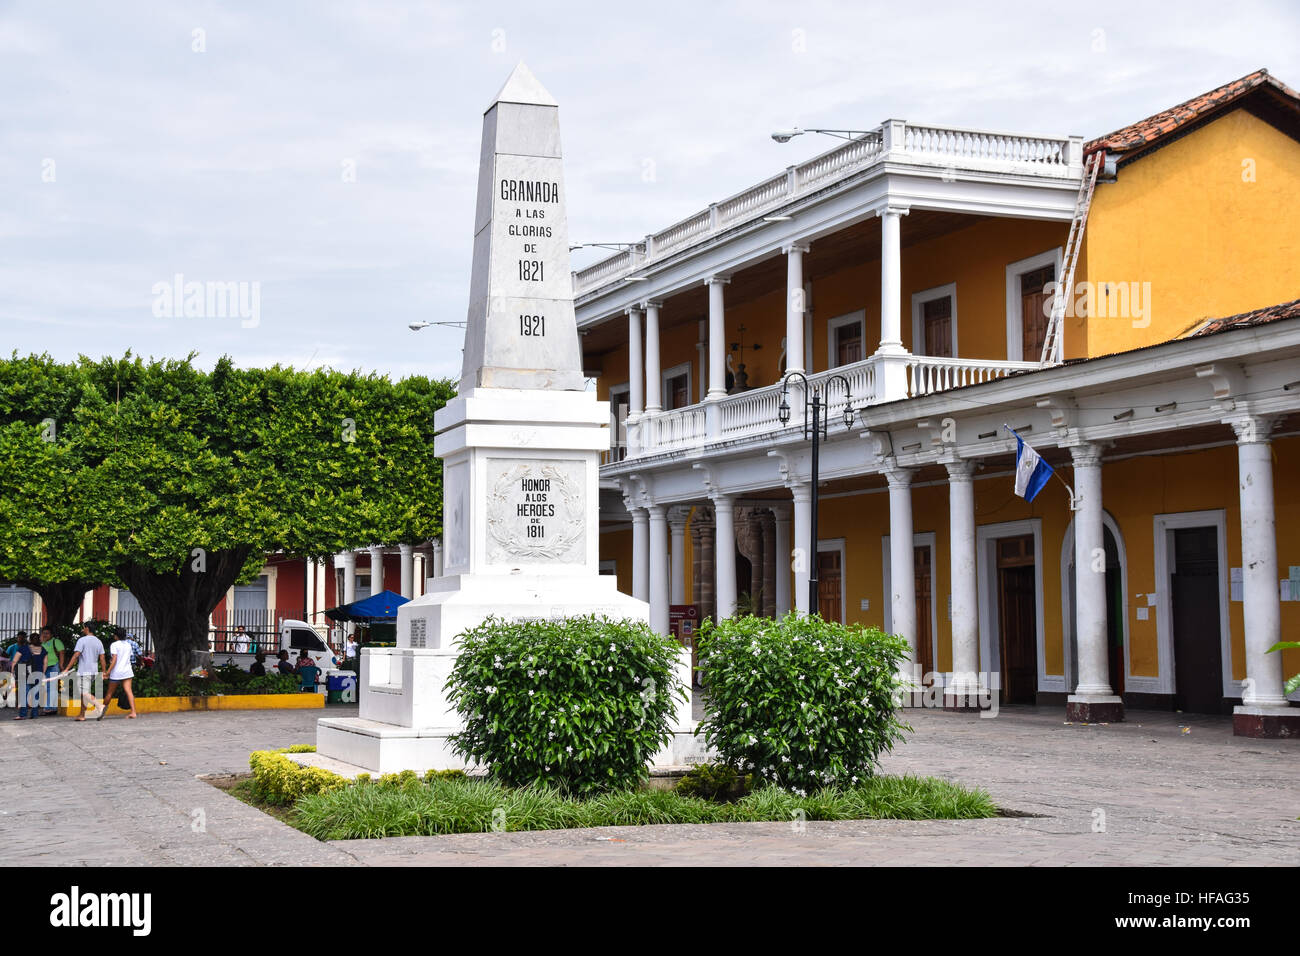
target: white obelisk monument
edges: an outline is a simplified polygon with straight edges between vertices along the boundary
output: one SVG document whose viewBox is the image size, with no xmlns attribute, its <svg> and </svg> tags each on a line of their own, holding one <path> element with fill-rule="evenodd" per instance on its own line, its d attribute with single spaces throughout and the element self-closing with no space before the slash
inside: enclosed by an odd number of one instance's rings
<svg viewBox="0 0 1300 956">
<path fill-rule="evenodd" d="M 648 604 L 618 592 L 615 577 L 598 574 L 598 468 L 600 451 L 609 447 L 608 406 L 586 390 L 573 304 L 557 103 L 521 62 L 485 113 L 475 221 L 474 252 L 464 358 L 458 396 L 436 415 L 435 452 L 444 461 L 444 577 L 431 579 L 429 592 L 399 608 L 396 649 L 365 649 L 361 657 L 360 718 L 319 721 L 318 753 L 378 772 L 463 766 L 445 740 L 460 724 L 442 689 L 456 657 L 455 638 L 489 617 L 547 619 L 595 613 L 622 619 L 648 620 Z M 688 704 L 675 720 L 676 731 L 691 729 Z M 689 652 L 679 675 L 689 687 Z"/>
</svg>

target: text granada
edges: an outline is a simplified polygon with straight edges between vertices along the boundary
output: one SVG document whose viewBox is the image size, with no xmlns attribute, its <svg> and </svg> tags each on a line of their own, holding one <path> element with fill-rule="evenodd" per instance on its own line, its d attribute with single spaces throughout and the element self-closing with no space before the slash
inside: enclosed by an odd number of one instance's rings
<svg viewBox="0 0 1300 956">
<path fill-rule="evenodd" d="M 518 202 L 529 202 L 554 203 L 559 201 L 559 190 L 557 182 L 509 179 L 501 179 L 500 184 L 500 197 L 503 201 Z"/>
</svg>

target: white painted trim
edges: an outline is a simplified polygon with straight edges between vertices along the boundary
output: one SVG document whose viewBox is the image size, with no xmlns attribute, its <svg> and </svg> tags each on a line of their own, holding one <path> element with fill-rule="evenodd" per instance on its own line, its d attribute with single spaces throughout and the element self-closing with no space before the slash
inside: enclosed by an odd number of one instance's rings
<svg viewBox="0 0 1300 956">
<path fill-rule="evenodd" d="M 838 552 L 840 556 L 841 596 L 841 625 L 847 621 L 847 580 L 846 539 L 841 537 L 830 539 L 819 539 L 817 545 L 818 554 L 825 552 Z"/>
<path fill-rule="evenodd" d="M 1172 543 L 1169 533 L 1173 529 L 1210 526 L 1216 527 L 1218 555 L 1221 657 L 1223 692 L 1225 698 L 1241 697 L 1241 689 L 1232 678 L 1231 639 L 1229 608 L 1230 570 L 1227 557 L 1227 534 L 1226 513 L 1224 508 L 1190 512 L 1158 514 L 1153 516 L 1158 648 L 1163 693 L 1176 693 L 1176 676 L 1172 615 L 1170 579 L 1173 570 L 1171 556 Z"/>
<path fill-rule="evenodd" d="M 1116 543 L 1120 565 L 1121 595 L 1124 636 L 1123 644 L 1124 654 L 1123 670 L 1126 693 L 1165 693 L 1161 688 L 1163 655 L 1158 655 L 1158 674 L 1154 677 L 1146 675 L 1136 676 L 1132 674 L 1130 653 L 1134 623 L 1129 619 L 1128 563 L 1125 542 L 1117 522 L 1108 511 L 1103 510 L 1103 524 L 1111 533 Z M 1074 520 L 1072 516 L 1063 538 L 1060 566 L 1061 572 L 1062 644 L 1067 693 L 1073 693 L 1078 680 L 1072 664 L 1071 645 L 1075 642 L 1074 627 L 1074 607 L 1070 597 L 1069 574 L 1074 558 Z"/>
<path fill-rule="evenodd" d="M 838 329 L 858 322 L 863 345 L 863 359 L 867 358 L 870 354 L 865 335 L 865 309 L 856 311 L 831 318 L 827 320 L 827 369 L 839 367 L 837 360 L 835 334 Z"/>
<path fill-rule="evenodd" d="M 694 404 L 694 393 L 692 375 L 692 362 L 688 361 L 674 366 L 661 372 L 661 402 L 665 410 L 668 410 L 669 381 L 673 378 L 685 374 L 687 381 L 687 406 Z"/>
<path fill-rule="evenodd" d="M 995 639 L 998 601 L 996 541 L 1000 538 L 1032 535 L 1034 542 L 1035 597 L 1038 692 L 1065 692 L 1065 675 L 1048 675 L 1045 670 L 1045 628 L 1041 517 L 978 526 L 976 530 L 977 574 L 980 644 L 980 669 L 991 674 L 1001 674 L 1000 646 Z"/>
<path fill-rule="evenodd" d="M 922 307 L 925 303 L 948 296 L 952 303 L 951 329 L 952 351 L 953 357 L 959 357 L 958 342 L 958 324 L 957 287 L 955 281 L 912 294 L 911 300 L 912 312 L 912 355 L 923 355 L 924 336 Z"/>
<path fill-rule="evenodd" d="M 1060 282 L 1062 275 L 1063 250 L 1059 246 L 1040 254 L 1008 264 L 1006 268 L 1006 313 L 1007 359 L 1013 361 L 1023 361 L 1023 319 L 1019 280 L 1023 274 L 1050 265 L 1055 265 L 1056 280 Z M 1035 361 L 1040 357 L 1036 356 L 1029 360 Z"/>
<path fill-rule="evenodd" d="M 918 532 L 913 534 L 913 547 L 921 546 L 930 548 L 931 577 L 930 602 L 931 630 L 931 659 L 937 672 L 939 634 L 937 614 L 937 536 L 935 532 Z M 890 550 L 890 535 L 886 534 L 882 536 L 883 572 L 883 626 L 886 633 L 892 633 L 892 566 Z"/>
</svg>

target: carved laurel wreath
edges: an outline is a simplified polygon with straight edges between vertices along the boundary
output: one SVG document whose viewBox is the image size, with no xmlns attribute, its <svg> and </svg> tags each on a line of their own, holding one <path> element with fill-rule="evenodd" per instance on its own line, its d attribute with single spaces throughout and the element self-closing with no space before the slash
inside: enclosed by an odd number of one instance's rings
<svg viewBox="0 0 1300 956">
<path fill-rule="evenodd" d="M 560 531 L 545 542 L 517 538 L 512 532 L 511 523 L 502 519 L 511 506 L 509 494 L 530 471 L 530 465 L 518 465 L 503 473 L 489 493 L 490 509 L 487 530 L 494 543 L 507 555 L 514 558 L 557 557 L 569 551 L 585 534 L 585 513 L 580 489 L 554 465 L 543 465 L 540 470 L 542 476 L 551 480 L 552 494 L 558 494 L 557 523 Z"/>
</svg>

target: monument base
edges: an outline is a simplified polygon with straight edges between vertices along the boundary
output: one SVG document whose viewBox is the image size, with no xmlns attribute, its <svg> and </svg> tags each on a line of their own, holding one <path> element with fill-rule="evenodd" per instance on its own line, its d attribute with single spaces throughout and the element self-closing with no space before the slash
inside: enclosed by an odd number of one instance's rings
<svg viewBox="0 0 1300 956">
<path fill-rule="evenodd" d="M 614 576 L 513 574 L 509 575 L 457 575 L 431 580 L 432 591 L 400 607 L 397 630 L 399 648 L 364 648 L 360 657 L 358 718 L 322 718 L 318 723 L 317 751 L 322 757 L 372 773 L 473 768 L 454 752 L 448 738 L 462 727 L 459 716 L 447 699 L 445 686 L 457 659 L 456 637 L 492 616 L 508 619 L 555 619 L 593 614 L 620 620 L 648 620 L 648 604 L 618 592 Z M 695 737 L 690 700 L 679 701 L 671 722 L 674 739 L 653 758 L 653 767 L 679 767 L 708 760 L 702 738 Z M 691 687 L 690 649 L 682 648 L 678 656 L 675 678 L 685 687 Z"/>
</svg>

